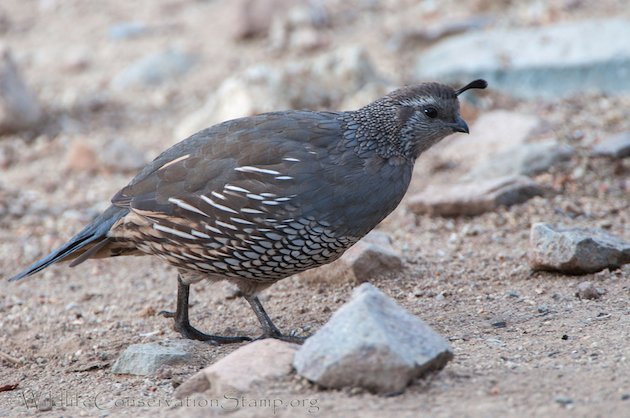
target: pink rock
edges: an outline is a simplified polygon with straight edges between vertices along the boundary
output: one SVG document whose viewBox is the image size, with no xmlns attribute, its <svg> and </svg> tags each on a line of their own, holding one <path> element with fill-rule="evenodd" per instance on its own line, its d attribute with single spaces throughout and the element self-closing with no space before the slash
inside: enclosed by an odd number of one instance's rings
<svg viewBox="0 0 630 418">
<path fill-rule="evenodd" d="M 300 346 L 274 339 L 265 339 L 252 342 L 240 348 L 208 367 L 202 370 L 178 387 L 175 393 L 175 398 L 182 399 L 194 393 L 209 391 L 213 394 L 222 396 L 226 394 L 236 395 L 248 392 L 255 386 L 268 380 L 282 377 L 291 373 L 294 354 Z"/>
</svg>

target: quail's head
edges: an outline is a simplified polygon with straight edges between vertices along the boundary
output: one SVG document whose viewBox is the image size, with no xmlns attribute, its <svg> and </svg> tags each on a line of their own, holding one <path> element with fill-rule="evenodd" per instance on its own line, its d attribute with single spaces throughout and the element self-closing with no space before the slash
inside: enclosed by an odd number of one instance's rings
<svg viewBox="0 0 630 418">
<path fill-rule="evenodd" d="M 483 89 L 487 87 L 487 81 L 478 79 L 457 90 L 449 86 L 438 83 L 425 83 L 396 90 L 368 106 L 371 107 L 376 106 L 383 113 L 387 114 L 389 121 L 396 121 L 396 126 L 390 127 L 397 133 L 389 138 L 390 148 L 408 157 L 415 159 L 424 151 L 450 134 L 457 132 L 468 133 L 469 129 L 467 124 L 460 116 L 458 96 L 465 91 L 471 89 Z M 385 120 L 380 121 L 385 124 Z"/>
</svg>

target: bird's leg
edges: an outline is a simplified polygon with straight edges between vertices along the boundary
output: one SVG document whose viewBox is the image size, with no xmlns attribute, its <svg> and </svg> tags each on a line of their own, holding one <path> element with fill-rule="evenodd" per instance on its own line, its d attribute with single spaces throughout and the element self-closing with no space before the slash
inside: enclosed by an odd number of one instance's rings
<svg viewBox="0 0 630 418">
<path fill-rule="evenodd" d="M 185 338 L 209 342 L 216 345 L 233 343 L 237 343 L 245 341 L 251 341 L 252 339 L 246 336 L 219 336 L 206 334 L 191 326 L 189 319 L 189 284 L 184 284 L 180 275 L 178 279 L 177 308 L 175 313 L 163 311 L 159 313 L 166 317 L 174 317 L 174 329 L 180 333 Z"/>
<path fill-rule="evenodd" d="M 306 338 L 292 335 L 283 335 L 279 329 L 275 326 L 263 307 L 257 296 L 253 295 L 244 296 L 252 308 L 256 315 L 263 329 L 263 334 L 256 339 L 275 338 L 284 341 L 302 344 Z"/>
</svg>

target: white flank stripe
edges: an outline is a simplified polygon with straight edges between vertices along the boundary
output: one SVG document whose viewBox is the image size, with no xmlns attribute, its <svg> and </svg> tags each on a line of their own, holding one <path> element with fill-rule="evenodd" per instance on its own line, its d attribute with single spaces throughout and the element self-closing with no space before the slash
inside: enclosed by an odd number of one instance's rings
<svg viewBox="0 0 630 418">
<path fill-rule="evenodd" d="M 286 157 L 282 159 L 286 161 L 296 162 L 300 162 L 301 160 L 298 159 L 293 157 Z"/>
<path fill-rule="evenodd" d="M 266 200 L 262 201 L 263 204 L 268 205 L 280 205 L 280 202 L 275 201 L 271 201 Z"/>
<path fill-rule="evenodd" d="M 212 191 L 211 194 L 216 197 L 223 200 L 226 200 L 226 197 L 223 195 L 219 193 Z"/>
<path fill-rule="evenodd" d="M 192 231 L 191 229 L 191 234 L 198 237 L 208 239 L 210 239 L 210 236 L 206 234 L 199 231 L 193 229 Z"/>
<path fill-rule="evenodd" d="M 235 226 L 231 224 L 216 220 L 215 223 L 218 226 L 220 226 L 234 230 L 238 230 L 239 229 Z"/>
<path fill-rule="evenodd" d="M 251 199 L 260 200 L 264 200 L 264 197 L 261 196 L 256 194 L 249 193 L 245 196 Z"/>
<path fill-rule="evenodd" d="M 190 157 L 190 154 L 186 154 L 186 155 L 179 157 L 173 160 L 166 163 L 158 169 L 161 170 L 171 165 L 188 158 Z"/>
<path fill-rule="evenodd" d="M 265 212 L 255 209 L 247 208 L 243 208 L 242 207 L 241 212 L 245 213 L 256 214 L 261 214 L 265 213 Z"/>
<path fill-rule="evenodd" d="M 291 198 L 289 197 L 282 197 L 274 199 L 274 200 L 278 202 L 283 202 L 291 200 Z"/>
<path fill-rule="evenodd" d="M 222 234 L 222 231 L 217 228 L 207 225 L 204 227 L 208 230 L 217 234 Z"/>
<path fill-rule="evenodd" d="M 153 228 L 159 231 L 175 235 L 182 238 L 190 239 L 194 240 L 198 238 L 190 234 L 174 229 L 157 224 L 153 224 Z"/>
<path fill-rule="evenodd" d="M 271 193 L 261 193 L 260 195 L 264 197 L 275 197 L 278 195 Z"/>
<path fill-rule="evenodd" d="M 241 166 L 243 167 L 239 167 L 235 168 L 235 172 L 236 171 L 246 172 L 261 173 L 265 174 L 278 175 L 282 173 L 273 170 L 265 169 L 260 168 L 251 166 Z"/>
<path fill-rule="evenodd" d="M 255 224 L 251 222 L 243 219 L 242 218 L 230 217 L 230 220 L 234 221 L 232 222 L 248 225 L 253 225 Z"/>
<path fill-rule="evenodd" d="M 201 195 L 201 198 L 209 204 L 214 207 L 220 210 L 222 210 L 231 213 L 237 214 L 238 212 L 226 206 L 222 205 L 219 204 L 215 202 L 210 198 L 204 195 Z"/>
<path fill-rule="evenodd" d="M 290 176 L 278 176 L 274 178 L 277 180 L 291 180 L 294 178 Z"/>
<path fill-rule="evenodd" d="M 200 214 L 207 217 L 208 215 L 199 209 L 194 206 L 183 201 L 179 199 L 173 198 L 169 198 L 168 201 L 186 210 Z"/>
<path fill-rule="evenodd" d="M 227 184 L 228 185 L 225 185 L 224 189 L 227 190 L 245 193 L 249 193 L 250 191 L 246 189 L 240 187 Z"/>
</svg>

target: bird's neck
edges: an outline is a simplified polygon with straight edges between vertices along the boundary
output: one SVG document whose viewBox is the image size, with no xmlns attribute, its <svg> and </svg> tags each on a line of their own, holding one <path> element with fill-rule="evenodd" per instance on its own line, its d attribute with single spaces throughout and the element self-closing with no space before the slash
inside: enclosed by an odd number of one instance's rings
<svg viewBox="0 0 630 418">
<path fill-rule="evenodd" d="M 390 106 L 387 102 L 377 101 L 355 111 L 347 112 L 346 123 L 346 140 L 349 141 L 349 146 L 354 146 L 358 153 L 370 152 L 375 153 L 384 158 L 401 158 L 408 159 L 410 156 L 406 153 L 401 140 L 401 127 L 396 123 L 397 117 L 393 106 Z"/>
</svg>

